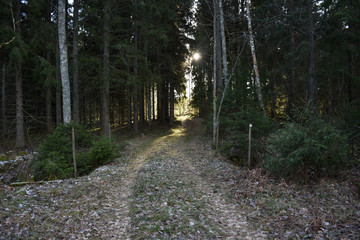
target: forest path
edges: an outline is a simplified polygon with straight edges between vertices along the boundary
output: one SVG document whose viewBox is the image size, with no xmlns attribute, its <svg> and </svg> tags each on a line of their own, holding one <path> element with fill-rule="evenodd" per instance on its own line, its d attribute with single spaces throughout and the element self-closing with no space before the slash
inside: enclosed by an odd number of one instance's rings
<svg viewBox="0 0 360 240">
<path fill-rule="evenodd" d="M 136 175 L 133 183 L 130 205 L 131 221 L 128 230 L 132 239 L 264 239 L 265 235 L 251 229 L 246 220 L 246 214 L 240 210 L 239 206 L 228 199 L 222 185 L 227 183 L 210 179 L 215 175 L 223 175 L 227 172 L 236 172 L 237 168 L 214 157 L 214 153 L 206 139 L 202 137 L 205 129 L 200 119 L 188 120 L 183 120 L 182 125 L 172 130 L 172 133 L 155 139 L 147 149 L 135 161 L 133 175 Z"/>
<path fill-rule="evenodd" d="M 81 177 L 76 180 L 70 179 L 50 182 L 40 185 L 28 185 L 21 188 L 4 188 L 4 195 L 1 191 L 2 207 L 0 214 L 0 239 L 18 238 L 71 239 L 263 239 L 267 237 L 246 221 L 246 214 L 238 204 L 231 202 L 227 195 L 232 183 L 229 177 L 239 172 L 237 167 L 224 161 L 215 156 L 208 140 L 204 136 L 204 127 L 200 119 L 183 120 L 183 124 L 169 131 L 146 134 L 129 140 L 128 150 L 111 164 L 98 168 L 88 176 Z"/>
</svg>

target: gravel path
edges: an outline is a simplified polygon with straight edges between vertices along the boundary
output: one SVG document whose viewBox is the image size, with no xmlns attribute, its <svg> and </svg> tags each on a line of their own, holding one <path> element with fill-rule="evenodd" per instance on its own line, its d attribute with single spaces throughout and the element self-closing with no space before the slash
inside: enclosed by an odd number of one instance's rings
<svg viewBox="0 0 360 240">
<path fill-rule="evenodd" d="M 354 239 L 358 239 L 360 227 L 359 219 L 360 213 L 359 195 L 353 183 L 357 181 L 359 175 L 351 174 L 344 180 L 331 178 L 309 186 L 300 186 L 280 179 L 276 180 L 262 173 L 260 169 L 240 169 L 216 154 L 212 149 L 200 119 L 184 120 L 183 125 L 170 130 L 159 130 L 130 139 L 126 151 L 110 164 L 97 169 L 89 175 L 76 179 L 69 179 L 14 187 L 0 183 L 0 239 L 180 239 Z"/>
<path fill-rule="evenodd" d="M 189 126 L 181 126 L 166 134 L 143 136 L 129 141 L 128 151 L 123 157 L 115 160 L 112 164 L 98 168 L 90 175 L 76 179 L 70 179 L 16 187 L 1 185 L 0 239 L 125 239 L 263 239 L 265 235 L 252 230 L 238 206 L 227 199 L 225 193 L 221 192 L 221 186 L 207 181 L 207 177 L 202 177 L 204 172 L 215 174 L 220 163 L 216 161 L 208 161 L 210 146 L 202 146 L 197 126 L 193 125 L 189 130 Z M 236 171 L 232 165 L 222 163 L 225 167 Z"/>
</svg>

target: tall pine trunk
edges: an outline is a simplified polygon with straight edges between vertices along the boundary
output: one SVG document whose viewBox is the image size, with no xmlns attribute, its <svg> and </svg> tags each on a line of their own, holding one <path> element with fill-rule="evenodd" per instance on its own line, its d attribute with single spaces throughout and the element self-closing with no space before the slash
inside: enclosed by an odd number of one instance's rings
<svg viewBox="0 0 360 240">
<path fill-rule="evenodd" d="M 257 95 L 261 110 L 262 110 L 264 118 L 266 115 L 266 113 L 263 101 L 263 99 L 261 91 L 260 77 L 258 67 L 255 48 L 254 37 L 252 29 L 251 15 L 250 10 L 251 0 L 246 0 L 246 4 L 247 16 L 248 24 L 249 38 L 252 56 L 254 73 L 255 77 L 255 82 L 257 91 Z"/>
<path fill-rule="evenodd" d="M 133 65 L 134 71 L 134 77 L 133 96 L 133 129 L 136 134 L 138 131 L 138 88 L 137 84 L 138 70 L 138 62 L 137 53 L 135 53 L 134 62 L 134 67 Z M 137 45 L 138 37 L 136 22 L 135 24 L 134 35 L 135 45 L 135 49 L 137 49 Z"/>
<path fill-rule="evenodd" d="M 49 74 L 46 78 L 46 121 L 47 131 L 49 134 L 52 130 L 52 89 L 51 78 Z M 50 50 L 47 50 L 47 60 L 50 64 L 51 59 L 50 54 Z"/>
<path fill-rule="evenodd" d="M 145 102 L 144 95 L 144 85 L 142 82 L 140 86 L 139 97 L 139 112 L 140 126 L 143 126 L 144 122 L 145 110 L 144 100 Z"/>
<path fill-rule="evenodd" d="M 16 94 L 16 147 L 20 147 L 21 148 L 25 146 L 24 132 L 24 128 L 23 105 L 23 90 L 22 67 L 22 60 L 18 59 L 16 63 L 15 64 L 15 72 Z M 15 3 L 15 20 L 17 24 L 16 25 L 16 37 L 21 38 L 21 12 L 20 8 L 21 2 L 20 0 L 16 0 Z"/>
<path fill-rule="evenodd" d="M 46 81 L 46 123 L 47 131 L 49 134 L 52 130 L 52 89 L 51 76 L 47 74 Z M 46 18 L 46 22 L 47 24 L 51 24 L 51 1 L 49 0 L 47 1 Z M 49 48 L 47 48 L 46 55 L 46 59 L 49 64 L 50 64 L 51 60 L 51 53 Z M 47 40 L 48 44 L 51 40 L 50 37 L 47 37 Z"/>
<path fill-rule="evenodd" d="M 217 40 L 217 12 L 217 0 L 214 0 L 213 3 L 213 96 L 213 139 L 211 143 L 216 144 L 217 121 L 216 115 L 217 109 L 216 105 L 217 103 L 217 67 L 218 63 L 217 58 L 217 50 L 219 42 Z"/>
<path fill-rule="evenodd" d="M 71 123 L 71 108 L 70 87 L 68 67 L 68 52 L 66 42 L 66 0 L 58 0 L 58 32 L 59 44 L 60 66 L 60 71 L 62 86 L 62 93 L 63 115 L 63 119 L 64 123 Z"/>
<path fill-rule="evenodd" d="M 103 76 L 102 80 L 101 99 L 101 107 L 102 112 L 101 117 L 101 121 L 102 135 L 108 137 L 110 136 L 109 107 L 109 86 L 110 58 L 110 54 L 109 50 L 110 40 L 109 38 L 110 32 L 109 26 L 110 22 L 110 15 L 109 10 L 110 12 L 109 0 L 105 0 L 104 3 L 104 23 L 103 27 L 104 27 L 103 43 L 104 47 L 103 52 Z"/>
<path fill-rule="evenodd" d="M 78 0 L 74 0 L 73 4 L 74 8 L 73 17 L 73 118 L 74 122 L 78 124 L 80 122 L 80 118 L 79 97 L 79 79 L 78 58 L 78 12 L 79 4 Z"/>
<path fill-rule="evenodd" d="M 296 78 L 295 71 L 295 27 L 291 25 L 293 24 L 293 19 L 292 22 L 291 20 L 290 39 L 290 51 L 292 58 L 291 56 L 290 63 L 290 75 L 288 89 L 288 113 L 291 118 L 293 118 L 294 111 L 295 97 L 295 76 Z M 293 1 L 294 0 L 290 0 L 289 2 L 290 6 L 289 5 L 290 10 L 291 18 L 294 18 L 295 7 Z"/>
</svg>

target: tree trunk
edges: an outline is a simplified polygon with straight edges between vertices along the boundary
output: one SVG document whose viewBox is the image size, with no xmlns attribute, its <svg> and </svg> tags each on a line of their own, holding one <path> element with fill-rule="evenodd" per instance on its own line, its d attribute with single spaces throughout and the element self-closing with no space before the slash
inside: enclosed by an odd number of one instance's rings
<svg viewBox="0 0 360 240">
<path fill-rule="evenodd" d="M 49 134 L 52 130 L 52 88 L 51 79 L 50 75 L 48 75 L 46 81 L 46 121 L 47 131 Z M 50 54 L 50 50 L 47 50 L 47 60 L 50 64 L 51 59 Z"/>
<path fill-rule="evenodd" d="M 152 129 L 152 124 L 151 107 L 151 85 L 149 81 L 147 81 L 146 84 L 146 97 L 147 109 L 147 113 L 148 123 L 149 129 Z M 148 57 L 147 46 L 147 42 L 145 42 L 145 61 L 145 65 L 148 65 Z"/>
<path fill-rule="evenodd" d="M 101 107 L 102 112 L 101 117 L 101 121 L 102 135 L 106 137 L 110 137 L 109 106 L 109 89 L 110 57 L 109 47 L 110 41 L 109 37 L 110 31 L 109 27 L 110 19 L 110 6 L 109 0 L 105 0 L 104 3 L 104 31 L 103 42 L 104 46 L 103 53 L 103 74 L 101 94 Z"/>
<path fill-rule="evenodd" d="M 21 148 L 25 146 L 24 132 L 24 128 L 23 105 L 23 90 L 22 67 L 22 62 L 21 60 L 17 60 L 15 64 L 15 71 L 16 93 L 16 147 L 20 147 Z M 20 7 L 21 1 L 16 0 L 15 11 L 16 29 L 17 37 L 21 39 L 21 12 Z"/>
<path fill-rule="evenodd" d="M 78 59 L 78 10 L 79 6 L 78 0 L 74 0 L 73 4 L 74 8 L 73 19 L 73 118 L 74 122 L 78 124 L 80 121 L 79 97 L 79 80 Z"/>
<path fill-rule="evenodd" d="M 175 120 L 174 111 L 174 103 L 175 99 L 174 88 L 172 81 L 170 84 L 170 125 L 173 126 Z"/>
<path fill-rule="evenodd" d="M 315 107 L 316 97 L 316 85 L 315 72 L 314 51 L 315 44 L 314 39 L 313 14 L 312 16 L 313 2 L 313 0 L 307 0 L 308 21 L 308 27 L 309 47 L 309 99 L 310 105 L 311 107 Z"/>
<path fill-rule="evenodd" d="M 266 115 L 265 107 L 264 106 L 263 99 L 261 91 L 260 77 L 258 67 L 256 56 L 255 46 L 253 33 L 252 28 L 251 15 L 250 10 L 251 0 L 246 0 L 246 4 L 247 16 L 248 24 L 249 38 L 252 56 L 253 62 L 254 73 L 255 77 L 255 81 L 257 92 L 257 96 L 259 101 L 260 107 L 263 113 L 264 118 Z"/>
<path fill-rule="evenodd" d="M 139 112 L 140 126 L 143 126 L 144 122 L 145 109 L 144 100 L 144 85 L 145 84 L 141 83 L 140 88 L 139 94 L 140 92 L 139 99 Z"/>
<path fill-rule="evenodd" d="M 128 122 L 128 127 L 130 127 L 132 123 L 132 109 L 131 98 L 132 100 L 131 95 L 131 87 L 129 86 L 127 86 L 127 119 L 128 117 L 127 124 Z"/>
<path fill-rule="evenodd" d="M 291 118 L 293 118 L 294 111 L 295 97 L 295 77 L 296 79 L 295 70 L 295 29 L 292 25 L 290 31 L 290 48 L 291 56 L 292 56 L 290 60 L 290 76 L 288 88 L 288 113 Z M 293 13 L 294 15 L 295 10 L 294 3 L 293 5 L 293 0 L 290 0 L 290 9 L 291 17 L 294 18 Z M 293 23 L 293 20 L 290 22 Z"/>
<path fill-rule="evenodd" d="M 161 95 L 160 99 L 161 99 L 160 103 L 161 115 L 161 122 L 164 123 L 167 121 L 168 111 L 168 91 L 167 82 L 163 82 L 161 88 Z"/>
<path fill-rule="evenodd" d="M 154 81 L 152 88 L 152 97 L 153 95 L 152 99 L 153 113 L 152 111 L 153 117 L 153 121 L 157 120 L 156 119 L 155 112 L 155 83 Z"/>
<path fill-rule="evenodd" d="M 68 64 L 68 52 L 66 42 L 66 9 L 65 4 L 66 6 L 66 0 L 58 0 L 58 31 L 59 43 L 60 65 L 60 72 L 62 84 L 62 92 L 63 114 L 63 119 L 64 123 L 71 123 L 71 110 L 70 87 L 69 79 Z"/>
<path fill-rule="evenodd" d="M 51 76 L 48 74 L 46 78 L 46 121 L 47 131 L 49 134 L 52 130 L 52 89 Z M 51 1 L 49 0 L 47 1 L 46 20 L 47 24 L 51 24 Z M 50 49 L 47 49 L 46 55 L 46 59 L 49 64 L 50 64 L 51 60 L 51 54 Z M 48 43 L 51 41 L 49 36 L 48 38 L 47 36 L 47 41 Z"/>
<path fill-rule="evenodd" d="M 134 61 L 134 79 L 133 96 L 133 129 L 136 134 L 138 131 L 138 88 L 137 84 L 138 70 L 138 61 L 137 56 L 135 56 Z M 134 30 L 135 40 L 135 49 L 137 49 L 137 42 L 138 38 L 137 33 L 137 28 L 135 25 L 135 32 Z"/>
<path fill-rule="evenodd" d="M 217 64 L 218 66 L 217 57 L 217 51 L 219 43 L 217 40 L 217 21 L 217 0 L 214 0 L 213 3 L 213 139 L 211 143 L 216 144 L 217 121 L 216 115 L 217 109 L 216 105 L 217 99 Z"/>
<path fill-rule="evenodd" d="M 57 45 L 56 64 L 56 79 L 57 83 L 56 88 L 56 125 L 58 126 L 61 124 L 62 120 L 62 112 L 61 108 L 62 104 L 61 97 L 62 95 L 61 90 L 61 86 L 60 71 L 59 73 L 60 67 L 60 61 L 59 52 L 59 48 Z"/>
<path fill-rule="evenodd" d="M 149 81 L 146 85 L 146 94 L 147 110 L 147 115 L 149 128 L 152 129 L 152 118 L 151 101 L 151 89 Z"/>
<path fill-rule="evenodd" d="M 1 77 L 2 87 L 2 99 L 2 132 L 4 136 L 7 132 L 7 122 L 6 111 L 7 107 L 6 106 L 6 69 L 5 58 L 3 58 L 2 67 L 2 73 Z"/>
<path fill-rule="evenodd" d="M 220 18 L 219 19 L 220 23 L 221 39 L 222 55 L 223 69 L 225 81 L 225 87 L 222 93 L 221 101 L 220 101 L 218 110 L 216 118 L 216 148 L 218 148 L 219 134 L 219 119 L 221 111 L 223 101 L 225 96 L 229 81 L 228 76 L 227 56 L 226 51 L 226 44 L 225 29 L 224 16 L 223 11 L 222 0 L 218 0 L 218 9 Z"/>
<path fill-rule="evenodd" d="M 220 17 L 219 6 L 217 2 L 219 0 L 216 0 L 216 4 L 214 1 L 214 11 L 215 15 L 214 16 L 214 21 L 215 27 L 214 29 L 215 33 L 214 37 L 216 40 L 216 62 L 217 64 L 215 68 L 216 68 L 216 83 L 217 91 L 216 89 L 217 95 L 217 99 L 221 99 L 222 94 L 224 89 L 224 83 L 225 77 L 223 77 L 222 60 L 222 49 L 221 40 L 222 42 L 221 34 Z"/>
</svg>

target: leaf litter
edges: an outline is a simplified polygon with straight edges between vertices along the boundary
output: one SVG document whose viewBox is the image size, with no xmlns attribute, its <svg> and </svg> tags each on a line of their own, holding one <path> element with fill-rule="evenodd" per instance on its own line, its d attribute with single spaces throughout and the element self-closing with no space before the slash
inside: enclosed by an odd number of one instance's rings
<svg viewBox="0 0 360 240">
<path fill-rule="evenodd" d="M 212 150 L 210 143 L 204 134 L 200 120 L 196 119 L 186 122 L 172 133 L 163 135 L 152 134 L 132 139 L 122 157 L 110 164 L 99 168 L 89 175 L 76 179 L 68 179 L 14 187 L 0 183 L 0 239 L 202 239 L 358 239 L 360 230 L 360 205 L 358 193 L 354 190 L 352 182 L 359 180 L 357 174 L 350 174 L 353 178 L 327 180 L 307 186 L 301 186 L 279 179 L 274 179 L 257 169 L 247 170 L 231 164 Z"/>
</svg>

